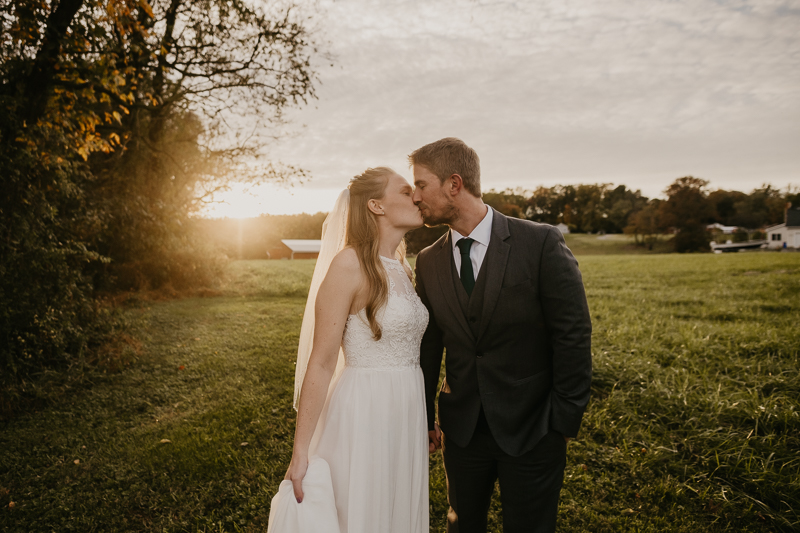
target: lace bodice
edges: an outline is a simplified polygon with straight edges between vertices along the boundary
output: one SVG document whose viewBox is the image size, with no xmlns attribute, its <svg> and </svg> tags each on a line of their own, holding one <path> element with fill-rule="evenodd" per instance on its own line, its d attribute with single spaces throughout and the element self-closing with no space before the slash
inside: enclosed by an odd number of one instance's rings
<svg viewBox="0 0 800 533">
<path fill-rule="evenodd" d="M 428 323 L 428 312 L 417 295 L 400 261 L 380 256 L 387 273 L 389 282 L 389 292 L 387 304 L 376 315 L 382 327 L 382 338 L 376 342 L 373 337 L 364 310 L 348 317 L 342 344 L 347 366 L 363 368 L 384 369 L 395 369 L 419 365 L 419 352 L 421 340 Z"/>
</svg>

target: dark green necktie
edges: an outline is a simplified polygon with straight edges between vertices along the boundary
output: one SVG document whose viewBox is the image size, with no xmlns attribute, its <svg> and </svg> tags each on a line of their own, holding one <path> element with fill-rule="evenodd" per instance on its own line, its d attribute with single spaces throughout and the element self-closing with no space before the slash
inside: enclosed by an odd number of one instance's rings
<svg viewBox="0 0 800 533">
<path fill-rule="evenodd" d="M 474 240 L 470 238 L 462 238 L 456 243 L 461 252 L 461 264 L 460 275 L 461 281 L 468 295 L 470 295 L 475 285 L 475 279 L 472 264 L 470 257 L 470 252 L 471 246 Z"/>
</svg>

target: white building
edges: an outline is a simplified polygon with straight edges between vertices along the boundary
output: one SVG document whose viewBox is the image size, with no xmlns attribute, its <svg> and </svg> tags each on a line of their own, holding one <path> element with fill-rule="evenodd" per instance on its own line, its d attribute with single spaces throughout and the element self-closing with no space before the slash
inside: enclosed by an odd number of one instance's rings
<svg viewBox="0 0 800 533">
<path fill-rule="evenodd" d="M 562 234 L 562 235 L 569 234 L 570 232 L 569 228 L 566 224 L 562 223 L 560 223 L 555 226 Z"/>
<path fill-rule="evenodd" d="M 800 207 L 791 207 L 786 210 L 786 218 L 784 223 L 768 227 L 765 231 L 767 235 L 768 247 L 772 249 L 783 248 L 791 248 L 800 249 Z"/>
<path fill-rule="evenodd" d="M 281 242 L 291 250 L 290 259 L 300 258 L 316 258 L 321 250 L 321 240 L 288 239 L 282 239 Z"/>
</svg>

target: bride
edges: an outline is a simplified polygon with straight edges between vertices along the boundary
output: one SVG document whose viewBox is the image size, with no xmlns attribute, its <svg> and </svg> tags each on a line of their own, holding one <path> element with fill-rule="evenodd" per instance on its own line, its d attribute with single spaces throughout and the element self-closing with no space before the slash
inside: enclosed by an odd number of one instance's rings
<svg viewBox="0 0 800 533">
<path fill-rule="evenodd" d="M 419 347 L 429 314 L 412 287 L 410 267 L 405 259 L 404 233 L 422 225 L 422 214 L 412 201 L 412 189 L 408 182 L 389 168 L 378 167 L 353 178 L 323 225 L 323 243 L 313 276 L 301 332 L 295 382 L 295 407 L 298 411 L 293 453 L 288 471 L 271 506 L 268 531 L 278 533 L 310 532 L 367 533 L 385 532 L 410 533 L 429 531 L 428 483 L 428 439 L 423 378 L 419 363 Z"/>
</svg>

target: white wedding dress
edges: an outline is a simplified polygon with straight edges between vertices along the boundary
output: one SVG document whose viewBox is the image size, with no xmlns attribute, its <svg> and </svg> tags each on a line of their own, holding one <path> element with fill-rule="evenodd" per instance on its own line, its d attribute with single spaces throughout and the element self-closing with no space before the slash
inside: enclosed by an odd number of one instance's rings
<svg viewBox="0 0 800 533">
<path fill-rule="evenodd" d="M 327 478 L 326 461 L 329 468 L 339 533 L 421 533 L 429 531 L 428 478 L 428 440 L 423 376 L 419 363 L 420 342 L 428 321 L 428 312 L 417 296 L 401 262 L 381 256 L 389 281 L 388 303 L 377 315 L 382 328 L 382 339 L 374 339 L 363 311 L 348 317 L 342 341 L 345 366 L 322 412 L 310 449 L 309 486 Z M 294 499 L 290 482 L 284 481 L 273 502 L 270 519 L 270 531 L 277 533 L 305 533 L 305 529 L 320 531 L 335 531 L 335 527 L 324 524 L 326 515 L 331 515 L 330 490 L 317 490 L 298 505 Z M 280 508 L 282 516 L 274 518 Z"/>
</svg>

